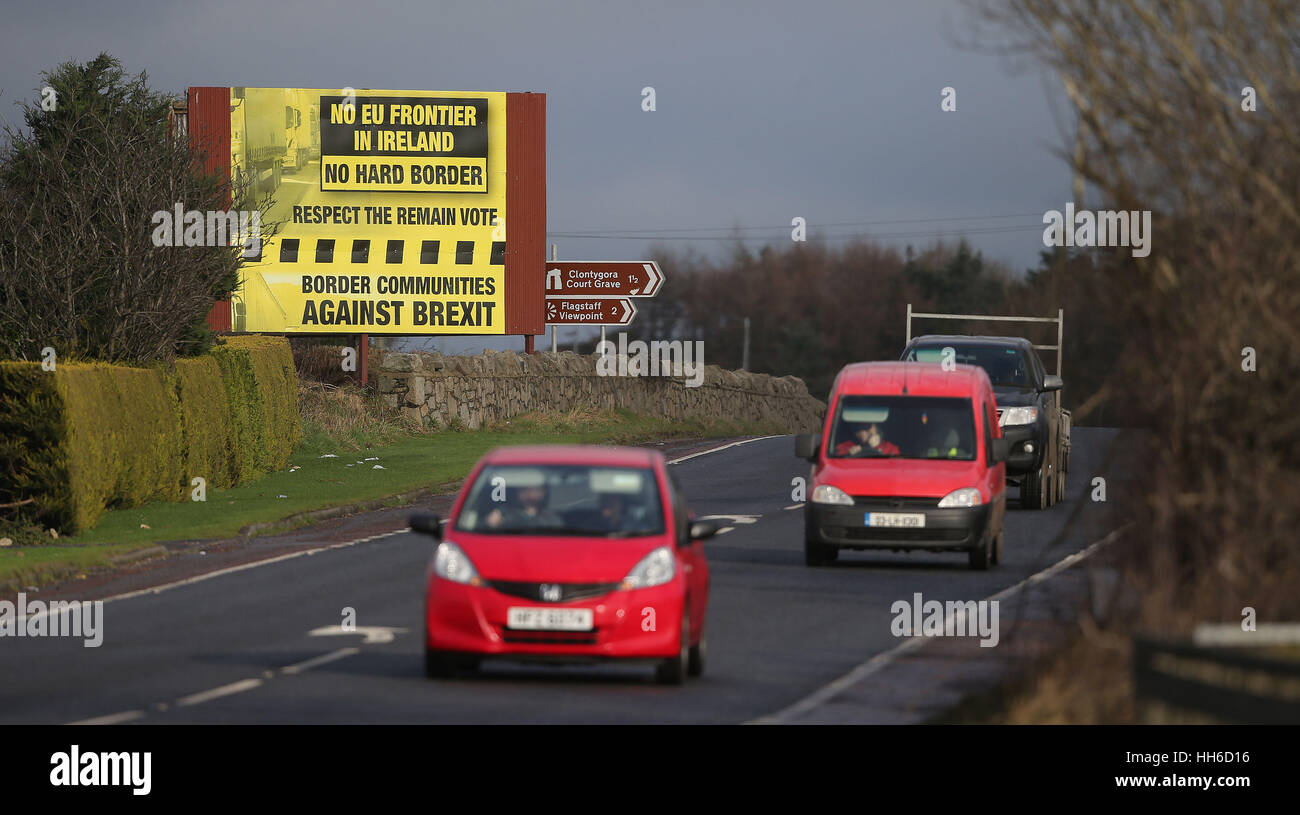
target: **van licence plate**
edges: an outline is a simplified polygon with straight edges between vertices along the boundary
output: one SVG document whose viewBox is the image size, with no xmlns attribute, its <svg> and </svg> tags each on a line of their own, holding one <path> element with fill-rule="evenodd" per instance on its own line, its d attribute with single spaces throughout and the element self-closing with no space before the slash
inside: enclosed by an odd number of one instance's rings
<svg viewBox="0 0 1300 815">
<path fill-rule="evenodd" d="M 925 515 L 921 513 L 892 513 L 870 512 L 865 514 L 865 525 L 873 527 L 920 528 L 925 527 Z"/>
</svg>

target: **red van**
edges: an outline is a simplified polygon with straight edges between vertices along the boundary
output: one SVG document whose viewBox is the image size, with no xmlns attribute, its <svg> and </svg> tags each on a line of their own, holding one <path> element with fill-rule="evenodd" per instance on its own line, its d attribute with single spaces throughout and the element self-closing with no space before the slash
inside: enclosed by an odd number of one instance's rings
<svg viewBox="0 0 1300 815">
<path fill-rule="evenodd" d="M 977 366 L 911 362 L 852 363 L 841 370 L 832 387 L 823 433 L 796 436 L 796 454 L 813 462 L 805 513 L 805 556 L 809 567 L 834 563 L 840 549 L 965 551 L 973 569 L 986 569 L 1001 559 L 1005 510 L 1007 442 L 1001 438 L 993 388 L 985 371 Z"/>
</svg>

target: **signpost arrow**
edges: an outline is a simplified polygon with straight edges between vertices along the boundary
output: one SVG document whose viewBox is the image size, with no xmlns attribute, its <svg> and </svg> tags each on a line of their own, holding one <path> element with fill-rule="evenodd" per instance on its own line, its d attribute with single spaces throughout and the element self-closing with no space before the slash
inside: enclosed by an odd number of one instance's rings
<svg viewBox="0 0 1300 815">
<path fill-rule="evenodd" d="M 546 291 L 548 295 L 603 296 L 607 295 L 649 297 L 656 295 L 665 277 L 655 261 L 553 261 L 546 266 Z"/>
<path fill-rule="evenodd" d="M 546 320 L 549 325 L 629 325 L 636 314 L 636 309 L 629 297 L 582 297 L 548 296 L 546 300 Z"/>
</svg>

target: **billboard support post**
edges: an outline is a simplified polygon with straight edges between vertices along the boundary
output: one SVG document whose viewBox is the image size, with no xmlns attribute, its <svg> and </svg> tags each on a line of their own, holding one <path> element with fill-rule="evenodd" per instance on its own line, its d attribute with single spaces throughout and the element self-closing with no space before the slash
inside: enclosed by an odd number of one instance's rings
<svg viewBox="0 0 1300 815">
<path fill-rule="evenodd" d="M 366 387 L 368 379 L 368 359 L 369 335 L 365 333 L 359 334 L 358 345 L 360 385 L 363 390 Z"/>
</svg>

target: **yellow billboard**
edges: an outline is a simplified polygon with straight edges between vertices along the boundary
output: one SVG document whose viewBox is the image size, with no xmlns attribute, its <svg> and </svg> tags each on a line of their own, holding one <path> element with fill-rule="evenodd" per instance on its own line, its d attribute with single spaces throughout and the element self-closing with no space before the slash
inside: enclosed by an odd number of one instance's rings
<svg viewBox="0 0 1300 815">
<path fill-rule="evenodd" d="M 262 224 L 278 223 L 276 235 L 263 239 L 261 257 L 244 263 L 238 290 L 231 296 L 235 331 L 286 333 L 504 334 L 504 263 L 506 211 L 506 94 L 491 92 L 231 88 L 231 172 L 235 180 L 248 185 L 250 202 L 270 192 L 275 202 L 260 215 Z"/>
</svg>

